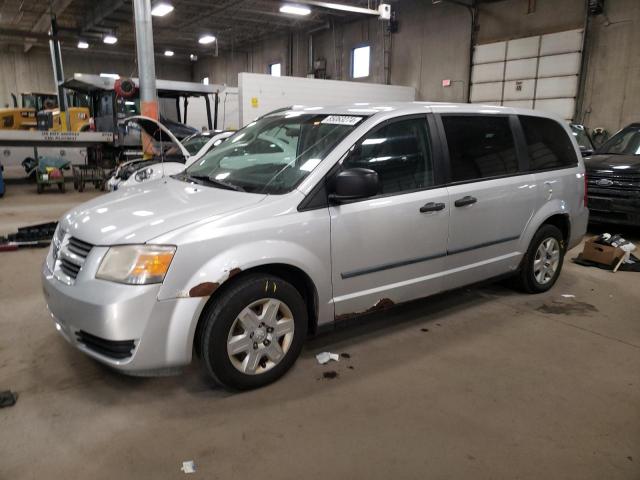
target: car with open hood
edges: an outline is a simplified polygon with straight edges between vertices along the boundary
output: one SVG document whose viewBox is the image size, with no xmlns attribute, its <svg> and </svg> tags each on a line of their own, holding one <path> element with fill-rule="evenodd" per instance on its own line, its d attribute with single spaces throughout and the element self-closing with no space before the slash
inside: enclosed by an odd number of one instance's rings
<svg viewBox="0 0 640 480">
<path fill-rule="evenodd" d="M 164 123 L 145 116 L 133 116 L 124 121 L 127 125 L 134 124 L 153 139 L 158 153 L 151 158 L 138 158 L 124 162 L 118 166 L 106 182 L 107 190 L 112 191 L 122 187 L 132 186 L 148 181 L 179 173 L 194 162 L 219 145 L 235 132 L 218 130 L 195 133 L 180 141 Z"/>
<path fill-rule="evenodd" d="M 588 207 L 590 211 L 590 220 L 595 223 L 607 223 L 640 226 L 640 123 L 632 123 L 618 132 L 597 149 L 593 155 L 585 159 L 585 164 L 588 180 Z"/>
<path fill-rule="evenodd" d="M 587 225 L 584 168 L 580 151 L 568 125 L 561 119 L 537 111 L 482 105 L 414 102 L 322 106 L 298 106 L 274 112 L 252 122 L 178 174 L 113 192 L 73 208 L 61 218 L 41 273 L 44 293 L 55 327 L 67 341 L 91 357 L 121 371 L 137 375 L 168 374 L 190 363 L 194 352 L 201 357 L 204 370 L 217 381 L 233 389 L 254 389 L 278 379 L 295 363 L 307 335 L 362 314 L 381 311 L 391 306 L 495 277 L 512 276 L 525 292 L 538 293 L 551 289 L 561 272 L 565 252 L 580 242 Z"/>
</svg>

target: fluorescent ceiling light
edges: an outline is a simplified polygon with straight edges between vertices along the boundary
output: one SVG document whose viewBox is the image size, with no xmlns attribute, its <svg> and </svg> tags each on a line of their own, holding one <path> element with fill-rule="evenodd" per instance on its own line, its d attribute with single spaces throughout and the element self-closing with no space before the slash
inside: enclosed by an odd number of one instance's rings
<svg viewBox="0 0 640 480">
<path fill-rule="evenodd" d="M 200 37 L 198 41 L 199 43 L 204 45 L 212 43 L 216 40 L 216 37 L 212 35 L 207 34 Z"/>
<path fill-rule="evenodd" d="M 100 73 L 100 77 L 106 78 L 119 79 L 120 77 L 118 74 L 114 73 Z"/>
<path fill-rule="evenodd" d="M 170 50 L 165 50 L 164 55 L 169 57 L 174 56 L 174 52 Z"/>
<path fill-rule="evenodd" d="M 81 49 L 85 49 L 89 48 L 89 44 L 87 42 L 83 41 L 79 41 L 77 45 L 77 48 Z"/>
<path fill-rule="evenodd" d="M 175 8 L 170 3 L 164 2 L 157 2 L 152 8 L 151 13 L 153 16 L 162 17 L 172 12 Z"/>
<path fill-rule="evenodd" d="M 282 13 L 305 16 L 310 14 L 311 10 L 307 7 L 298 5 L 284 5 L 280 7 L 279 11 Z"/>
<path fill-rule="evenodd" d="M 113 35 L 105 35 L 103 39 L 104 44 L 108 44 L 112 45 L 116 43 L 117 43 L 118 39 Z"/>
</svg>

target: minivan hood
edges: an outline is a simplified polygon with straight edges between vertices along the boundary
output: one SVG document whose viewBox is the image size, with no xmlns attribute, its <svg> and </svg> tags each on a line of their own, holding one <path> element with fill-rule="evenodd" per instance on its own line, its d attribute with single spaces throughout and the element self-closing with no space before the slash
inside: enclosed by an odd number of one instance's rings
<svg viewBox="0 0 640 480">
<path fill-rule="evenodd" d="M 267 195 L 239 192 L 194 184 L 171 178 L 165 178 L 136 186 L 119 190 L 102 196 L 80 205 L 67 213 L 61 221 L 61 225 L 72 236 L 94 245 L 106 245 L 145 243 L 160 235 L 188 224 L 209 218 L 213 219 L 256 204 L 264 199 Z"/>
<path fill-rule="evenodd" d="M 635 173 L 640 172 L 640 155 L 627 155 L 605 154 L 596 154 L 584 160 L 586 170 L 589 171 L 610 171 L 622 174 L 624 172 L 628 173 L 633 172 Z"/>
</svg>

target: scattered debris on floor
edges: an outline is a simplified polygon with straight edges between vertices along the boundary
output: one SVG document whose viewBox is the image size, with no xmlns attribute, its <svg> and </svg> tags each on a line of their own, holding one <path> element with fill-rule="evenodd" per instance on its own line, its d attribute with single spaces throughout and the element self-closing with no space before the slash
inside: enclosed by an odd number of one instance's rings
<svg viewBox="0 0 640 480">
<path fill-rule="evenodd" d="M 332 370 L 330 371 L 323 372 L 323 378 L 328 379 L 334 379 L 338 377 L 340 375 L 335 371 Z"/>
<path fill-rule="evenodd" d="M 349 359 L 351 358 L 351 355 L 348 353 L 341 353 L 340 355 L 342 358 Z"/>
<path fill-rule="evenodd" d="M 612 235 L 608 233 L 604 233 L 585 242 L 583 250 L 577 257 L 573 259 L 574 263 L 585 266 L 594 266 L 616 272 L 619 270 L 624 271 L 640 271 L 640 260 L 631 253 L 636 250 L 636 246 L 618 234 Z"/>
<path fill-rule="evenodd" d="M 191 461 L 186 461 L 182 462 L 182 464 L 181 471 L 182 471 L 186 474 L 195 473 L 196 471 L 196 466 L 194 460 L 189 460 Z"/>
<path fill-rule="evenodd" d="M 420 330 L 423 332 L 429 332 L 429 329 L 427 328 L 421 328 Z"/>
<path fill-rule="evenodd" d="M 536 309 L 538 311 L 547 314 L 561 315 L 584 314 L 592 312 L 597 312 L 599 311 L 594 305 L 584 302 L 575 301 L 568 303 L 554 301 L 550 304 L 544 304 Z"/>
<path fill-rule="evenodd" d="M 575 298 L 575 295 L 571 294 L 562 294 L 561 296 L 565 298 Z"/>
<path fill-rule="evenodd" d="M 0 236 L 0 251 L 13 251 L 22 248 L 39 248 L 49 246 L 57 226 L 57 222 L 47 222 L 49 223 L 39 224 L 18 228 L 17 232 L 5 236 Z"/>
<path fill-rule="evenodd" d="M 354 370 L 355 368 L 355 367 L 351 365 L 350 365 L 346 367 L 349 368 L 347 369 Z"/>
<path fill-rule="evenodd" d="M 321 352 L 316 355 L 316 358 L 319 364 L 323 365 L 331 361 L 332 360 L 338 362 L 340 357 L 338 354 L 329 352 Z"/>
<path fill-rule="evenodd" d="M 16 403 L 18 395 L 14 392 L 7 390 L 8 391 L 4 391 L 0 392 L 0 408 L 13 406 Z"/>
</svg>

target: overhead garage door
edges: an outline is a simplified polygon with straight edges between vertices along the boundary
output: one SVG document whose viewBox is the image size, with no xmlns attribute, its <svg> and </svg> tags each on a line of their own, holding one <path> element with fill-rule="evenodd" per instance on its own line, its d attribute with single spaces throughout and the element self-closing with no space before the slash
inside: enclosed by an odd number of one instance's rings
<svg viewBox="0 0 640 480">
<path fill-rule="evenodd" d="M 556 33 L 522 38 L 480 45 L 476 45 L 473 62 L 472 73 L 471 102 L 488 104 L 530 108 L 551 112 L 571 121 L 575 111 L 579 80 L 583 30 L 578 29 Z"/>
</svg>

